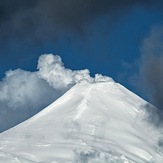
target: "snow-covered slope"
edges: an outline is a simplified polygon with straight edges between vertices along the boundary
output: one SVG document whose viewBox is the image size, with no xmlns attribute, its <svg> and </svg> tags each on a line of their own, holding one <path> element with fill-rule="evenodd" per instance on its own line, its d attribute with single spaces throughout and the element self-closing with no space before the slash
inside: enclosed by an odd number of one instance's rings
<svg viewBox="0 0 163 163">
<path fill-rule="evenodd" d="M 159 132 L 148 124 L 143 119 L 144 113 L 141 108 L 146 104 L 146 101 L 137 96 L 119 84 L 112 81 L 109 82 L 91 83 L 85 83 L 77 84 L 55 102 L 33 117 L 19 125 L 1 134 L 0 135 L 0 163 L 163 163 L 163 155 L 157 144 L 159 139 Z"/>
</svg>

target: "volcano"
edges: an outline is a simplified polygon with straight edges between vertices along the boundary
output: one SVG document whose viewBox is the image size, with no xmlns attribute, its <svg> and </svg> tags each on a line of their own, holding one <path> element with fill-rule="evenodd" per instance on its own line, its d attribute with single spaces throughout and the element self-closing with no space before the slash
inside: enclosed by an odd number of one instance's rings
<svg viewBox="0 0 163 163">
<path fill-rule="evenodd" d="M 163 163 L 163 152 L 159 145 L 160 133 L 157 128 L 149 124 L 146 120 L 146 114 L 145 107 L 148 103 L 121 85 L 112 80 L 108 82 L 100 82 L 94 83 L 82 82 L 74 86 L 53 103 L 31 118 L 20 124 L 0 134 L 0 163 Z"/>
</svg>

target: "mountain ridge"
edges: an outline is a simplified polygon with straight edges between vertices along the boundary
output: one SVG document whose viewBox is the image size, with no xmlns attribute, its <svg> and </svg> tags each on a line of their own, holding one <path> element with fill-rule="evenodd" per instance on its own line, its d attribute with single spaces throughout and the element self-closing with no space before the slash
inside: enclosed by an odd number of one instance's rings
<svg viewBox="0 0 163 163">
<path fill-rule="evenodd" d="M 114 162 L 121 163 L 161 163 L 163 160 L 163 154 L 157 143 L 159 139 L 159 132 L 151 127 L 143 120 L 144 116 L 144 111 L 141 109 L 147 102 L 121 85 L 114 82 L 113 80 L 109 82 L 103 82 L 91 83 L 83 82 L 74 86 L 61 97 L 49 106 L 33 117 L 17 126 L 1 134 L 0 135 L 0 163 L 3 158 L 3 163 L 5 163 L 5 157 L 17 163 L 21 162 L 24 163 L 29 162 L 42 163 L 40 162 L 49 163 L 60 163 L 64 162 L 69 163 L 97 163 L 95 162 L 108 163 Z M 18 161 L 14 160 L 15 156 Z M 5 150 L 6 154 L 2 154 Z"/>
</svg>

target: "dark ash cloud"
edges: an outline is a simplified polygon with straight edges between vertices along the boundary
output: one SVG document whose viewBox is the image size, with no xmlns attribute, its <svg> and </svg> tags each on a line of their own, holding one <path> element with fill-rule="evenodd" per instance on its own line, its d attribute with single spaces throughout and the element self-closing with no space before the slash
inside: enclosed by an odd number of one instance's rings
<svg viewBox="0 0 163 163">
<path fill-rule="evenodd" d="M 36 0 L 27 0 L 29 1 L 15 0 L 11 1 L 7 0 L 1 0 L 0 5 L 0 41 L 7 42 L 13 39 L 17 39 L 31 41 L 39 43 L 45 41 L 44 39 L 57 39 L 59 35 L 67 32 L 75 32 L 82 36 L 85 32 L 90 24 L 99 17 L 107 14 L 109 22 L 116 22 L 119 18 L 123 16 L 131 10 L 135 5 L 139 5 L 143 7 L 150 8 L 158 8 L 162 3 L 161 1 L 157 1 L 135 0 L 123 0 L 125 1 L 117 0 L 71 0 Z"/>
<path fill-rule="evenodd" d="M 142 107 L 145 113 L 144 120 L 149 123 L 149 124 L 155 128 L 157 128 L 160 133 L 160 137 L 158 142 L 158 146 L 162 149 L 163 149 L 163 134 L 162 136 L 163 130 L 163 79 L 163 26 L 156 26 L 158 27 L 153 27 L 151 31 L 148 36 L 144 39 L 143 44 L 141 51 L 141 57 L 139 65 L 139 74 L 137 79 L 139 84 L 139 89 L 144 91 L 143 93 L 147 95 L 149 99 L 149 101 L 154 105 L 152 105 L 148 103 L 143 106 Z"/>
<path fill-rule="evenodd" d="M 154 127 L 158 127 L 156 128 L 162 129 L 163 121 L 163 111 L 161 110 L 160 110 L 154 106 L 149 103 L 147 103 L 140 108 L 146 113 L 144 119 L 146 121 L 152 125 Z"/>
<path fill-rule="evenodd" d="M 140 84 L 142 84 L 141 87 L 144 87 L 149 98 L 150 98 L 150 102 L 160 109 L 163 110 L 163 28 L 162 26 L 160 27 L 154 27 L 148 37 L 144 39 L 142 50 L 142 55 L 140 65 L 140 77 L 139 75 Z"/>
<path fill-rule="evenodd" d="M 43 52 L 47 52 L 47 47 L 49 44 L 54 45 L 60 44 L 60 41 L 66 41 L 66 44 L 70 45 L 75 39 L 82 41 L 81 44 L 85 42 L 85 40 L 93 39 L 93 36 L 97 34 L 101 36 L 100 39 L 101 46 L 105 48 L 106 44 L 106 37 L 120 19 L 127 15 L 133 8 L 138 6 L 143 8 L 157 11 L 158 9 L 162 12 L 161 6 L 163 6 L 163 1 L 159 0 L 154 1 L 152 0 L 107 0 L 25 0 L 27 1 L 19 0 L 0 0 L 0 48 L 1 64 L 9 65 L 6 60 L 14 61 L 9 64 L 18 63 L 18 67 L 20 67 L 22 62 L 27 62 L 38 56 L 37 54 L 39 54 Z M 98 23 L 105 18 L 105 24 Z M 96 48 L 92 48 L 90 53 L 94 53 L 95 49 Z M 24 53 L 19 54 L 22 49 L 24 50 Z M 91 47 L 85 47 L 82 49 L 88 49 Z M 103 26 L 101 31 L 100 26 Z"/>
</svg>

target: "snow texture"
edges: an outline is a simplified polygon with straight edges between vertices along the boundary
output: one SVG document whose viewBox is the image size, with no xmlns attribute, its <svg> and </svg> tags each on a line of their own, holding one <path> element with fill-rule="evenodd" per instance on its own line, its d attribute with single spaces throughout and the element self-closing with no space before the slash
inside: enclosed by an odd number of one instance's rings
<svg viewBox="0 0 163 163">
<path fill-rule="evenodd" d="M 111 79 L 107 82 L 103 82 L 100 76 L 96 76 L 97 83 L 82 82 L 77 84 L 68 91 L 56 101 L 36 115 L 26 121 L 11 129 L 0 134 L 0 163 L 163 163 L 163 154 L 158 144 L 160 138 L 160 134 L 158 130 L 144 121 L 145 111 L 141 108 L 148 103 L 142 99 Z"/>
</svg>

